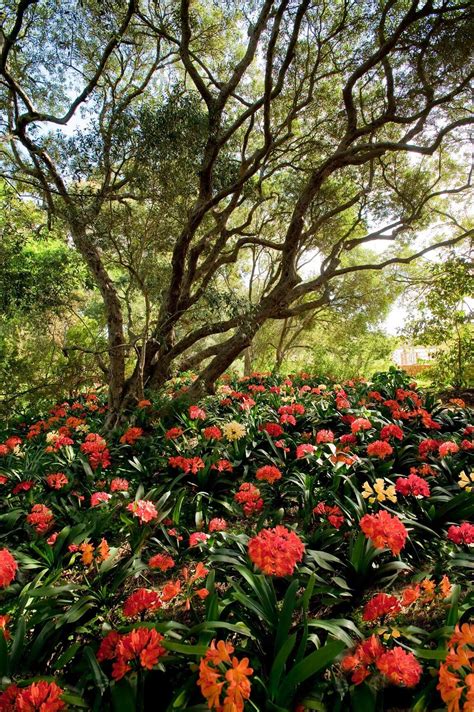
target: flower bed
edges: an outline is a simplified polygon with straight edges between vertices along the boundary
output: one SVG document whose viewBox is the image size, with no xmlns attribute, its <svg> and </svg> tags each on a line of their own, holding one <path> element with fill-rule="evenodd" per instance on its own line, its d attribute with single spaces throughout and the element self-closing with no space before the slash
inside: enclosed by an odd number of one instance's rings
<svg viewBox="0 0 474 712">
<path fill-rule="evenodd" d="M 2 492 L 0 563 L 0 662 L 2 682 L 0 710 L 207 710 L 337 710 L 426 709 L 472 710 L 474 702 L 474 626 L 469 621 L 474 608 L 472 585 L 474 530 L 474 414 L 457 401 L 443 405 L 420 393 L 400 371 L 377 375 L 371 383 L 357 381 L 338 384 L 304 375 L 285 379 L 259 375 L 219 385 L 218 394 L 185 406 L 185 381 L 177 382 L 155 402 L 139 402 L 131 427 L 107 434 L 103 431 L 105 408 L 94 393 L 55 407 L 44 419 L 23 422 L 0 443 L 0 485 Z"/>
</svg>

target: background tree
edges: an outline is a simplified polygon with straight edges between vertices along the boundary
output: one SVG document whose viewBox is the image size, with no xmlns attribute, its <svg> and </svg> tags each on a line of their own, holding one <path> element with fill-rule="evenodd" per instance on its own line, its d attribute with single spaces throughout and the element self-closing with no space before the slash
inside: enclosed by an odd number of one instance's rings
<svg viewBox="0 0 474 712">
<path fill-rule="evenodd" d="M 412 277 L 411 300 L 416 303 L 416 311 L 413 310 L 402 334 L 413 343 L 438 347 L 435 356 L 436 365 L 431 370 L 435 382 L 442 386 L 452 385 L 459 389 L 474 386 L 474 312 L 472 298 L 474 294 L 474 273 L 471 250 L 464 255 L 453 253 L 436 263 L 425 265 L 423 270 L 419 269 L 417 276 Z"/>
<path fill-rule="evenodd" d="M 434 243 L 408 248 L 417 231 L 431 223 L 443 194 L 460 194 L 471 186 L 465 153 L 473 117 L 467 108 L 473 72 L 469 44 L 474 22 L 471 3 L 455 0 L 365 3 L 279 0 L 229 3 L 169 2 L 54 2 L 47 0 L 8 1 L 0 59 L 6 147 L 3 153 L 4 176 L 43 197 L 50 213 L 62 221 L 101 293 L 107 325 L 107 365 L 111 413 L 116 415 L 148 387 L 159 386 L 192 349 L 199 373 L 190 396 L 212 390 L 216 379 L 247 348 L 267 320 L 296 318 L 329 302 L 333 283 L 348 275 L 410 262 L 434 248 Z M 227 309 L 211 307 L 230 267 L 238 264 L 255 245 L 271 250 L 276 270 L 257 302 Z M 358 246 L 382 239 L 387 243 L 387 252 L 379 261 L 343 262 Z M 471 233 L 469 227 L 444 211 L 444 245 L 456 244 Z M 319 273 L 307 280 L 297 267 L 303 254 L 319 255 Z M 137 326 L 133 321 L 132 298 L 143 302 Z M 131 235 L 141 246 L 127 255 Z M 235 305 L 225 292 L 221 304 Z"/>
</svg>

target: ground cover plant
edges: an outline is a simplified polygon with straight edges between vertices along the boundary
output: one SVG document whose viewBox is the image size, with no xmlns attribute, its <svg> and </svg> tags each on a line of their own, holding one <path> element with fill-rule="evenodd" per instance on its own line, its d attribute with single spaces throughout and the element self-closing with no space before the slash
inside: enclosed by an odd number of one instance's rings
<svg viewBox="0 0 474 712">
<path fill-rule="evenodd" d="M 286 378 L 257 374 L 239 380 L 223 379 L 214 395 L 190 404 L 185 395 L 192 379 L 175 379 L 161 394 L 138 403 L 129 424 L 113 431 L 104 430 L 107 411 L 100 395 L 91 393 L 53 407 L 47 415 L 30 417 L 0 437 L 0 486 L 2 490 L 0 561 L 0 710 L 178 710 L 262 711 L 431 709 L 470 710 L 474 709 L 474 640 L 472 579 L 474 532 L 474 413 L 460 401 L 441 403 L 419 391 L 402 373 L 395 371 L 341 384 L 306 374 Z"/>
</svg>

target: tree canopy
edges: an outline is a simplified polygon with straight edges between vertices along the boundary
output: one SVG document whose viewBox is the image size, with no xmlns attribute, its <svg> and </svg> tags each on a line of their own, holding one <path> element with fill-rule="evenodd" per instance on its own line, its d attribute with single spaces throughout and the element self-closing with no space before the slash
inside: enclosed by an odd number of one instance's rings
<svg viewBox="0 0 474 712">
<path fill-rule="evenodd" d="M 473 70 L 470 42 L 474 25 L 472 4 L 461 0 L 390 0 L 371 2 L 308 0 L 173 1 L 21 0 L 7 0 L 0 55 L 2 126 L 5 139 L 0 168 L 6 182 L 40 200 L 51 221 L 62 224 L 65 243 L 79 254 L 100 295 L 107 329 L 106 364 L 111 412 L 116 414 L 142 396 L 145 387 L 160 386 L 181 363 L 191 360 L 198 373 L 191 394 L 212 391 L 216 379 L 241 355 L 268 321 L 300 318 L 336 301 L 342 282 L 359 273 L 378 272 L 410 263 L 440 246 L 453 246 L 473 235 L 470 222 L 457 207 L 471 184 L 468 150 L 473 116 L 468 108 Z M 254 268 L 267 273 L 256 300 L 246 294 L 244 273 L 253 258 Z M 382 240 L 386 251 L 369 255 L 361 248 Z M 315 268 L 309 277 L 302 266 L 310 258 Z M 420 230 L 430 235 L 421 245 Z"/>
</svg>

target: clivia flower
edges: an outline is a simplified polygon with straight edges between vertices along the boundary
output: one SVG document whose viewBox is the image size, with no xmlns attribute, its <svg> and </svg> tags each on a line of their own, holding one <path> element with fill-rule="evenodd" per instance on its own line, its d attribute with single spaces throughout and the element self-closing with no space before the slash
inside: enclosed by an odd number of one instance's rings
<svg viewBox="0 0 474 712">
<path fill-rule="evenodd" d="M 383 440 L 378 440 L 371 443 L 367 446 L 367 454 L 372 457 L 377 457 L 383 459 L 390 456 L 393 452 L 393 448 L 387 441 Z"/>
<path fill-rule="evenodd" d="M 146 500 L 138 500 L 129 504 L 126 509 L 131 512 L 135 517 L 139 519 L 140 524 L 144 524 L 150 522 L 158 517 L 158 513 L 155 506 L 152 501 Z"/>
<path fill-rule="evenodd" d="M 376 668 L 392 683 L 400 686 L 411 687 L 415 687 L 418 683 L 422 673 L 422 668 L 412 653 L 405 650 L 399 646 L 397 646 L 391 650 L 384 652 L 376 661 Z"/>
<path fill-rule="evenodd" d="M 369 430 L 373 428 L 371 421 L 366 418 L 361 417 L 355 419 L 351 424 L 351 430 L 353 434 L 355 434 L 362 431 Z"/>
<path fill-rule="evenodd" d="M 245 482 L 240 485 L 239 491 L 234 496 L 235 501 L 242 505 L 245 516 L 249 516 L 259 512 L 263 508 L 264 502 L 260 495 L 260 490 L 252 484 L 248 482 Z"/>
<path fill-rule="evenodd" d="M 59 712 L 66 708 L 66 704 L 61 698 L 65 691 L 54 682 L 49 682 L 45 680 L 39 680 L 24 688 L 20 688 L 15 685 L 11 685 L 2 693 L 0 693 L 0 710 L 7 712 Z"/>
<path fill-rule="evenodd" d="M 276 466 L 267 465 L 257 469 L 256 474 L 256 479 L 259 480 L 269 482 L 267 483 L 272 484 L 276 481 L 282 478 L 282 473 Z"/>
<path fill-rule="evenodd" d="M 455 442 L 451 441 L 446 441 L 439 445 L 438 453 L 440 458 L 444 458 L 450 455 L 456 454 L 459 450 L 459 446 Z"/>
<path fill-rule="evenodd" d="M 344 515 L 341 509 L 337 505 L 331 506 L 326 504 L 325 501 L 320 502 L 314 507 L 313 512 L 316 516 L 326 518 L 327 520 L 334 528 L 339 529 L 343 525 L 344 521 Z"/>
<path fill-rule="evenodd" d="M 447 645 L 449 651 L 445 661 L 441 665 L 439 671 L 439 681 L 437 687 L 440 693 L 442 700 L 446 703 L 448 712 L 459 712 L 462 708 L 463 712 L 469 712 L 473 709 L 474 693 L 473 663 L 474 659 L 474 624 L 464 622 L 461 626 L 457 625 Z"/>
<path fill-rule="evenodd" d="M 142 437 L 143 433 L 143 429 L 139 427 L 131 427 L 121 436 L 120 441 L 121 444 L 126 444 L 131 446 L 135 444 L 136 441 Z"/>
<path fill-rule="evenodd" d="M 403 434 L 403 430 L 398 426 L 394 424 L 388 424 L 381 429 L 380 435 L 380 439 L 385 440 L 392 438 L 398 439 L 399 440 L 403 440 L 404 435 Z"/>
<path fill-rule="evenodd" d="M 34 487 L 35 486 L 35 482 L 31 480 L 28 480 L 24 481 L 20 481 L 17 485 L 16 484 L 12 490 L 12 494 L 14 495 L 19 494 L 19 493 L 24 491 L 24 492 L 28 491 Z"/>
<path fill-rule="evenodd" d="M 392 616 L 401 611 L 401 605 L 398 599 L 395 596 L 382 593 L 376 595 L 365 605 L 363 613 L 363 620 L 370 622 L 386 616 Z"/>
<path fill-rule="evenodd" d="M 459 526 L 453 525 L 449 527 L 447 535 L 448 539 L 458 545 L 465 545 L 470 546 L 474 545 L 474 525 L 468 522 L 464 522 Z"/>
<path fill-rule="evenodd" d="M 124 492 L 128 491 L 129 487 L 129 481 L 123 478 L 114 478 L 110 484 L 110 492 Z"/>
<path fill-rule="evenodd" d="M 260 429 L 265 432 L 271 437 L 279 437 L 283 434 L 284 430 L 279 423 L 267 423 L 259 428 Z"/>
<path fill-rule="evenodd" d="M 38 534 L 43 534 L 50 529 L 54 521 L 54 517 L 52 512 L 49 508 L 42 504 L 34 504 L 30 513 L 27 515 L 26 520 L 28 524 L 33 527 Z"/>
<path fill-rule="evenodd" d="M 366 498 L 370 503 L 374 503 L 375 501 L 382 502 L 387 499 L 393 503 L 397 501 L 395 490 L 395 486 L 391 485 L 386 487 L 383 478 L 377 478 L 374 483 L 373 488 L 368 481 L 364 482 L 363 485 L 362 497 Z"/>
<path fill-rule="evenodd" d="M 334 433 L 330 430 L 325 429 L 318 431 L 316 434 L 316 443 L 319 444 L 328 443 L 332 443 L 334 440 Z"/>
<path fill-rule="evenodd" d="M 360 521 L 360 528 L 364 533 L 372 542 L 375 548 L 389 548 L 394 555 L 398 555 L 405 545 L 408 533 L 405 527 L 401 521 L 396 515 L 392 516 L 383 509 L 376 514 L 365 514 Z"/>
<path fill-rule="evenodd" d="M 148 562 L 148 566 L 153 569 L 158 569 L 164 572 L 171 568 L 175 567 L 175 562 L 171 556 L 164 554 L 157 554 L 150 558 Z"/>
<path fill-rule="evenodd" d="M 205 420 L 207 416 L 204 410 L 198 406 L 192 404 L 189 408 L 189 416 L 191 420 Z"/>
<path fill-rule="evenodd" d="M 247 657 L 239 661 L 235 656 L 231 657 L 234 650 L 232 645 L 223 641 L 218 641 L 217 646 L 213 640 L 207 653 L 201 660 L 199 666 L 199 677 L 197 683 L 207 703 L 208 709 L 218 712 L 243 712 L 245 701 L 250 698 L 251 684 L 248 678 L 253 674 L 253 669 L 248 666 L 249 661 Z M 225 693 L 225 697 L 221 705 L 221 697 Z"/>
<path fill-rule="evenodd" d="M 222 437 L 222 432 L 219 427 L 215 426 L 209 426 L 203 430 L 203 435 L 205 439 L 210 440 L 220 440 Z"/>
<path fill-rule="evenodd" d="M 422 478 L 414 474 L 412 474 L 405 478 L 398 478 L 396 482 L 396 491 L 405 496 L 411 495 L 417 498 L 430 497 L 430 488 L 427 482 Z"/>
<path fill-rule="evenodd" d="M 294 531 L 288 529 L 281 525 L 278 525 L 272 529 L 263 529 L 248 542 L 248 553 L 252 562 L 266 575 L 285 576 L 292 574 L 297 563 L 302 561 L 305 548 L 304 544 Z"/>
<path fill-rule="evenodd" d="M 64 473 L 58 472 L 60 473 L 54 473 L 47 476 L 46 480 L 49 486 L 53 489 L 59 490 L 68 484 L 68 479 Z"/>
<path fill-rule="evenodd" d="M 299 444 L 296 449 L 296 459 L 300 459 L 305 457 L 306 455 L 311 454 L 315 451 L 316 447 L 308 443 L 302 443 L 304 444 Z"/>
<path fill-rule="evenodd" d="M 162 602 L 158 593 L 144 588 L 138 588 L 127 598 L 123 606 L 123 614 L 125 617 L 132 618 L 148 611 L 153 612 L 162 606 Z"/>
<path fill-rule="evenodd" d="M 214 518 L 209 521 L 208 530 L 210 532 L 216 532 L 225 531 L 227 528 L 227 522 L 222 518 Z"/>
<path fill-rule="evenodd" d="M 16 575 L 18 569 L 18 565 L 15 559 L 7 548 L 0 549 L 0 588 L 4 588 L 10 585 Z"/>
<path fill-rule="evenodd" d="M 206 542 L 210 535 L 203 532 L 195 532 L 190 535 L 189 540 L 189 547 L 194 547 L 200 544 L 201 543 Z"/>
<path fill-rule="evenodd" d="M 462 470 L 459 475 L 459 479 L 458 483 L 459 487 L 463 489 L 467 492 L 471 492 L 474 486 L 474 470 L 468 475 Z"/>
<path fill-rule="evenodd" d="M 102 503 L 106 503 L 111 499 L 112 495 L 106 492 L 101 491 L 99 492 L 95 492 L 91 495 L 91 499 L 90 501 L 91 507 L 96 507 Z"/>
</svg>

